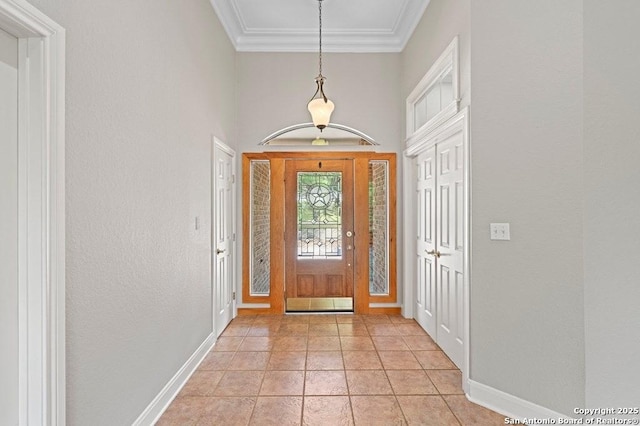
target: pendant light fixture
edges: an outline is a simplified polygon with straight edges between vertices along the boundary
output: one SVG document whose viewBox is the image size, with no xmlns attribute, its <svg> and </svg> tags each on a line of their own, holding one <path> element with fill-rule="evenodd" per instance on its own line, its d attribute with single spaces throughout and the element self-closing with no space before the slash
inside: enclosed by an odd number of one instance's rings
<svg viewBox="0 0 640 426">
<path fill-rule="evenodd" d="M 313 124 L 322 131 L 329 123 L 331 115 L 335 107 L 333 102 L 327 98 L 323 90 L 323 85 L 325 78 L 322 74 L 322 0 L 318 0 L 319 10 L 319 73 L 315 80 L 317 85 L 317 89 L 307 106 L 312 118 Z"/>
</svg>

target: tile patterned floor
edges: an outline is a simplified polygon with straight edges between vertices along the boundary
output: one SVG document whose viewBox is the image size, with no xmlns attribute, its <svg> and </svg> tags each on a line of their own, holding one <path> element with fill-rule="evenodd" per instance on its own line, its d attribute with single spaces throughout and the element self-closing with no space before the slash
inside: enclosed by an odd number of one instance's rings
<svg viewBox="0 0 640 426">
<path fill-rule="evenodd" d="M 390 425 L 503 425 L 505 417 L 467 401 L 461 387 L 461 373 L 417 323 L 398 316 L 320 315 L 289 315 L 285 316 L 248 316 L 235 318 L 156 425 L 265 425 Z"/>
</svg>

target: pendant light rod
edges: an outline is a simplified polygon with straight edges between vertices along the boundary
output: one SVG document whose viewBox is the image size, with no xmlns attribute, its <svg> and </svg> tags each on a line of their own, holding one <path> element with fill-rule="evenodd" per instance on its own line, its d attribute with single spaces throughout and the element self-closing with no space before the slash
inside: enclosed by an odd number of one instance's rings
<svg viewBox="0 0 640 426">
<path fill-rule="evenodd" d="M 318 0 L 319 10 L 319 77 L 322 77 L 322 1 L 324 0 Z"/>
<path fill-rule="evenodd" d="M 323 90 L 323 84 L 325 79 L 322 74 L 322 4 L 323 0 L 318 0 L 319 10 L 319 74 L 317 78 L 317 82 L 319 87 L 319 90 L 322 96 L 325 104 L 328 100 Z"/>
<path fill-rule="evenodd" d="M 322 0 L 318 0 L 319 20 L 319 61 L 318 59 L 319 67 L 319 73 L 315 80 L 317 87 L 316 91 L 313 95 L 311 99 L 312 101 L 319 92 L 326 104 L 328 99 L 324 92 L 323 88 L 323 84 L 325 80 L 324 76 L 322 74 L 322 11 Z"/>
</svg>

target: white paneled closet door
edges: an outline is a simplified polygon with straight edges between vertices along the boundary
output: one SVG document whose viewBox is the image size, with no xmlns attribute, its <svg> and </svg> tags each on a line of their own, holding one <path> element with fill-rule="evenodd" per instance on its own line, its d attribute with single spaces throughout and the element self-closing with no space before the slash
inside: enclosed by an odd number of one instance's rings
<svg viewBox="0 0 640 426">
<path fill-rule="evenodd" d="M 437 342 L 457 366 L 461 367 L 463 362 L 464 316 L 464 195 L 464 157 L 462 133 L 457 133 L 436 146 L 436 178 L 437 194 L 436 198 L 437 210 L 435 219 L 437 248 L 435 254 L 437 269 L 436 276 Z"/>
<path fill-rule="evenodd" d="M 417 268 L 418 286 L 416 294 L 417 314 L 417 321 L 434 339 L 437 333 L 436 316 L 436 264 L 435 257 L 429 254 L 435 250 L 436 244 L 435 230 L 436 198 L 435 190 L 436 180 L 435 146 L 418 155 L 416 164 L 417 178 L 416 193 L 417 201 L 417 245 L 416 249 L 417 257 Z"/>
<path fill-rule="evenodd" d="M 462 133 L 458 132 L 428 149 L 417 157 L 418 191 L 418 236 L 417 253 L 418 261 L 417 318 L 419 322 L 458 367 L 462 367 L 464 355 L 464 217 L 464 146 Z"/>
<path fill-rule="evenodd" d="M 234 261 L 234 234 L 235 202 L 234 198 L 235 190 L 235 152 L 216 138 L 214 146 L 214 203 L 215 207 L 213 224 L 214 240 L 214 298 L 213 302 L 214 312 L 214 328 L 216 332 L 216 337 L 222 333 L 233 317 L 235 300 Z"/>
</svg>

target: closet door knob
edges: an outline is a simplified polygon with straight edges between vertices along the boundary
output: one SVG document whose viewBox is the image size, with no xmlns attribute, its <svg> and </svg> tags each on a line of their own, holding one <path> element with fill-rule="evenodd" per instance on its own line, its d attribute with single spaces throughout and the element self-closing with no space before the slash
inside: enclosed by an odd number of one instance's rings
<svg viewBox="0 0 640 426">
<path fill-rule="evenodd" d="M 438 251 L 434 249 L 433 250 L 427 251 L 425 250 L 427 254 L 435 256 L 437 258 L 439 258 L 441 255 L 442 254 Z"/>
</svg>

